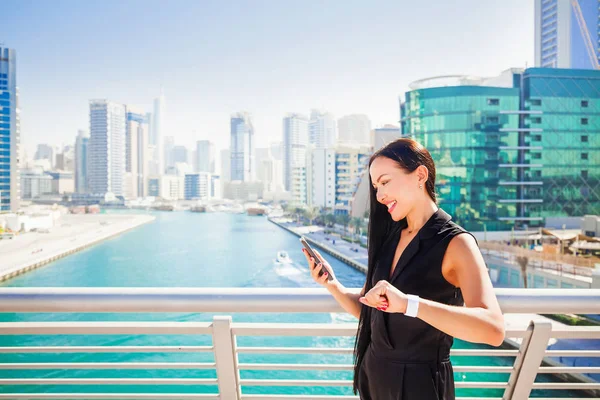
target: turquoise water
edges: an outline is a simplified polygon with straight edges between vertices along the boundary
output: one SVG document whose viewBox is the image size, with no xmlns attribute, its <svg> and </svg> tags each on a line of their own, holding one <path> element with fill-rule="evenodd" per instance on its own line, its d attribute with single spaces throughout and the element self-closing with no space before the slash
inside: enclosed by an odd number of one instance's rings
<svg viewBox="0 0 600 400">
<path fill-rule="evenodd" d="M 156 221 L 39 269 L 6 282 L 1 286 L 69 287 L 318 287 L 310 279 L 297 237 L 267 221 L 264 217 L 217 213 L 167 213 L 155 213 Z M 0 336 L 0 346 L 132 345 L 211 345 L 209 336 L 153 336 L 131 335 L 108 336 L 104 335 L 78 336 Z M 2 362 L 214 362 L 212 354 L 197 353 L 179 354 L 1 354 Z M 19 371 L 0 370 L 0 378 L 110 378 L 215 378 L 215 372 L 208 370 L 136 370 L 66 371 L 59 370 Z M 171 321 L 211 321 L 213 314 L 0 314 L 1 321 L 92 321 L 96 320 Z M 80 386 L 0 386 L 0 393 L 17 392 L 183 392 L 196 393 L 217 392 L 216 386 L 105 386 L 92 388 Z M 353 338 L 275 337 L 240 337 L 237 343 L 241 346 L 353 347 Z M 237 314 L 233 316 L 234 322 L 353 322 L 354 318 L 344 314 Z M 351 356 L 291 355 L 242 355 L 239 361 L 243 363 L 352 363 Z M 273 371 L 241 371 L 241 378 L 294 379 L 352 379 L 351 372 Z M 243 387 L 243 394 L 350 394 L 350 388 L 320 387 Z M 328 258 L 338 278 L 347 287 L 362 287 L 365 275 L 333 258 Z M 467 357 L 454 357 L 454 365 L 512 365 L 513 358 Z M 457 381 L 507 381 L 507 375 L 466 373 L 455 375 Z M 278 267 L 273 263 L 277 250 L 285 249 L 294 261 L 292 266 Z M 502 390 L 457 390 L 459 396 L 502 396 Z M 488 348 L 486 346 L 457 341 L 454 348 Z M 540 392 L 536 395 L 558 397 L 560 392 Z"/>
</svg>

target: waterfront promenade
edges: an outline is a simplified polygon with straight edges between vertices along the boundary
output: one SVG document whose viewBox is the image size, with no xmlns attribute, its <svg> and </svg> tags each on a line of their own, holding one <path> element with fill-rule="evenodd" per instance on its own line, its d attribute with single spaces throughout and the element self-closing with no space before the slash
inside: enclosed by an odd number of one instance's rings
<svg viewBox="0 0 600 400">
<path fill-rule="evenodd" d="M 65 256 L 81 250 L 85 248 L 154 220 L 153 216 L 141 214 L 90 214 L 78 215 L 68 214 L 63 216 L 57 221 L 57 225 L 50 229 L 48 233 L 32 232 L 17 235 L 12 239 L 0 240 L 0 282 L 44 265 Z"/>
</svg>

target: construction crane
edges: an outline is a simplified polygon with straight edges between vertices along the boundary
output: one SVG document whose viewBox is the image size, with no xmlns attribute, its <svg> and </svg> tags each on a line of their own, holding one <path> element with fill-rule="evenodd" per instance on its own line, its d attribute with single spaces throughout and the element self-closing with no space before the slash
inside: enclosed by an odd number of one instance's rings
<svg viewBox="0 0 600 400">
<path fill-rule="evenodd" d="M 571 5 L 578 23 L 582 38 L 585 44 L 589 59 L 594 69 L 600 69 L 600 65 L 598 59 L 598 55 L 591 39 L 590 33 L 585 20 L 579 4 L 578 0 L 571 0 Z"/>
</svg>

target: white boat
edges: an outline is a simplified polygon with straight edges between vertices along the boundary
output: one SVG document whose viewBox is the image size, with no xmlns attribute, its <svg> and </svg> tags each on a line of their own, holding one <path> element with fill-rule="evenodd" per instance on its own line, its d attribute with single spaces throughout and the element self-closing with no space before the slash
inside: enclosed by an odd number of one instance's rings
<svg viewBox="0 0 600 400">
<path fill-rule="evenodd" d="M 276 260 L 279 263 L 285 264 L 292 263 L 292 261 L 291 259 L 286 251 L 278 251 Z"/>
</svg>

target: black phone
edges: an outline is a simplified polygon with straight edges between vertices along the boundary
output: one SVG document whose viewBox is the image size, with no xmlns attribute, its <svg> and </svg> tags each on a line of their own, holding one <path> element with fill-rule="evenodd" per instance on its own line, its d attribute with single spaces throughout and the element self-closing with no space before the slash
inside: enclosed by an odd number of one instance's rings
<svg viewBox="0 0 600 400">
<path fill-rule="evenodd" d="M 309 255 L 310 256 L 315 259 L 316 264 L 320 263 L 320 259 L 319 257 L 309 244 L 303 236 L 299 239 L 307 251 Z M 323 263 L 321 273 L 320 271 L 319 277 L 322 276 L 324 270 L 328 272 L 328 276 L 327 280 L 329 281 L 333 280 L 333 277 L 331 272 L 327 266 Z"/>
</svg>

